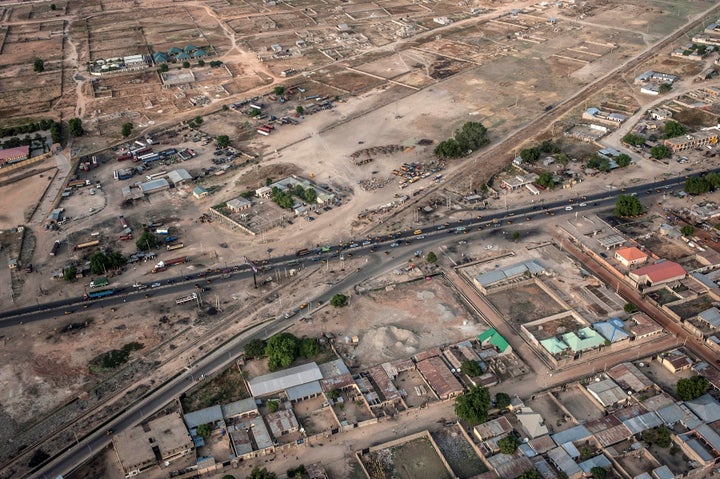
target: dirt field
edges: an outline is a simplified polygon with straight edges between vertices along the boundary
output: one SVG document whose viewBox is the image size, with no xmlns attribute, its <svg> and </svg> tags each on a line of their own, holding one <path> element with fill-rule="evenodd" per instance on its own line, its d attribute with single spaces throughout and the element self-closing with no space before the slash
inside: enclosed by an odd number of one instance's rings
<svg viewBox="0 0 720 479">
<path fill-rule="evenodd" d="M 451 476 L 443 464 L 430 443 L 427 439 L 417 439 L 391 448 L 379 450 L 362 456 L 360 456 L 372 479 L 379 479 L 388 476 L 404 479 L 431 479 L 450 478 Z"/>
<path fill-rule="evenodd" d="M 526 323 L 561 312 L 564 308 L 543 291 L 540 287 L 534 284 L 524 284 L 524 285 L 512 288 L 508 290 L 490 294 L 488 298 L 492 303 L 503 315 L 507 319 L 520 324 Z"/>
<path fill-rule="evenodd" d="M 458 430 L 458 425 L 450 428 L 438 431 L 432 433 L 432 436 L 441 452 L 449 464 L 456 476 L 460 479 L 465 479 L 470 478 L 487 471 L 487 467 L 477 455 L 471 446 Z"/>
<path fill-rule="evenodd" d="M 601 409 L 578 388 L 583 386 L 578 385 L 567 389 L 558 393 L 558 399 L 580 423 L 603 418 L 604 411 Z"/>
</svg>

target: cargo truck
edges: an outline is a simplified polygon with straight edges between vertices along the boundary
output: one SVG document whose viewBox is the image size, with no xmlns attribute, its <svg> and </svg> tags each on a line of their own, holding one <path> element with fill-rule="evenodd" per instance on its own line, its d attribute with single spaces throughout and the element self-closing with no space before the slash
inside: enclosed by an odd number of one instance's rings
<svg viewBox="0 0 720 479">
<path fill-rule="evenodd" d="M 194 292 L 188 295 L 176 298 L 176 304 L 180 305 L 188 302 L 197 300 L 198 296 L 197 297 L 197 293 Z"/>
<path fill-rule="evenodd" d="M 311 253 L 310 252 L 307 248 L 303 248 L 305 249 L 301 249 L 296 252 L 296 256 L 299 257 L 305 256 Z"/>
<path fill-rule="evenodd" d="M 169 251 L 170 251 L 183 248 L 185 244 L 181 243 L 177 243 L 175 244 L 167 245 L 166 249 Z"/>
<path fill-rule="evenodd" d="M 176 236 L 166 236 L 164 240 L 165 244 L 169 244 L 180 239 Z"/>
<path fill-rule="evenodd" d="M 98 240 L 93 240 L 95 241 L 91 241 L 83 243 L 78 244 L 74 247 L 74 251 L 96 246 L 99 245 L 100 241 Z"/>
<path fill-rule="evenodd" d="M 109 283 L 107 277 L 100 277 L 91 281 L 89 287 L 91 288 L 95 288 L 107 286 Z"/>
<path fill-rule="evenodd" d="M 83 294 L 83 299 L 86 300 L 96 299 L 112 295 L 116 292 L 112 289 L 107 289 L 105 290 L 95 291 Z"/>
</svg>

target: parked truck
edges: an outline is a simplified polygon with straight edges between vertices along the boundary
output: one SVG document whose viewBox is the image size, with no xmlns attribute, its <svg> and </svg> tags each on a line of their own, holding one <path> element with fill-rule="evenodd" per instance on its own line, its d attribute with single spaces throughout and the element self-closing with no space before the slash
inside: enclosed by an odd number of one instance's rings
<svg viewBox="0 0 720 479">
<path fill-rule="evenodd" d="M 176 304 L 180 305 L 188 302 L 197 300 L 198 296 L 197 297 L 197 293 L 193 292 L 194 293 L 188 294 L 188 295 L 176 298 Z"/>
<path fill-rule="evenodd" d="M 299 257 L 305 256 L 311 253 L 310 252 L 307 248 L 303 248 L 305 249 L 301 249 L 296 252 L 296 256 Z"/>
<path fill-rule="evenodd" d="M 180 239 L 176 236 L 167 236 L 166 238 L 165 236 L 164 242 L 165 244 L 169 244 Z"/>
<path fill-rule="evenodd" d="M 171 244 L 166 246 L 166 248 L 169 252 L 170 251 L 183 248 L 184 247 L 184 243 L 174 243 L 176 244 Z"/>
<path fill-rule="evenodd" d="M 112 295 L 116 292 L 112 289 L 105 289 L 107 290 L 102 290 L 90 292 L 83 295 L 83 299 L 86 300 L 96 299 Z"/>
<path fill-rule="evenodd" d="M 68 183 L 68 187 L 71 187 L 78 188 L 86 186 L 90 186 L 91 184 L 90 180 L 84 180 L 78 179 L 80 180 L 75 180 L 71 181 Z"/>
<path fill-rule="evenodd" d="M 128 227 L 128 225 L 124 217 L 124 215 L 119 215 L 119 221 L 122 228 L 123 229 L 129 228 Z"/>
<path fill-rule="evenodd" d="M 103 287 L 109 285 L 109 280 L 105 277 L 100 277 L 91 281 L 89 286 L 90 288 L 94 288 Z"/>
<path fill-rule="evenodd" d="M 56 240 L 53 245 L 51 249 L 50 256 L 56 256 L 61 246 L 61 242 L 58 240 Z"/>
<path fill-rule="evenodd" d="M 189 261 L 189 257 L 185 256 L 175 258 L 165 261 L 161 261 L 157 263 L 151 272 L 156 273 L 167 270 L 168 267 L 178 264 L 183 264 Z"/>
<path fill-rule="evenodd" d="M 165 228 L 158 228 L 155 230 L 155 234 L 162 235 L 168 235 L 169 233 L 169 229 Z"/>
</svg>

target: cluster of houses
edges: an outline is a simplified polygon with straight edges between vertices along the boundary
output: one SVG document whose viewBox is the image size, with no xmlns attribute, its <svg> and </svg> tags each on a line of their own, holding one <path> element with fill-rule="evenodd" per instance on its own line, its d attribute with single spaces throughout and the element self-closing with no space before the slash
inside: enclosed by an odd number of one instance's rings
<svg viewBox="0 0 720 479">
<path fill-rule="evenodd" d="M 647 364 L 640 362 L 639 367 L 627 361 L 609 369 L 583 385 L 572 385 L 586 398 L 582 404 L 592 403 L 597 412 L 587 414 L 591 419 L 573 417 L 557 398 L 551 394 L 544 397 L 563 412 L 563 418 L 552 424 L 516 396 L 505 414 L 475 427 L 473 432 L 484 460 L 489 466 L 494 477 L 513 478 L 529 469 L 535 469 L 546 479 L 564 477 L 575 479 L 591 476 L 594 468 L 611 469 L 622 477 L 638 479 L 669 479 L 679 477 L 708 477 L 720 454 L 720 403 L 709 392 L 689 401 L 679 401 L 663 391 L 640 369 Z M 642 439 L 643 432 L 659 428 L 667 428 L 673 445 L 687 458 L 667 465 L 662 457 L 656 458 Z M 692 367 L 693 361 L 681 351 L 677 350 L 658 357 L 658 361 L 674 374 Z M 499 440 L 509 435 L 521 438 L 519 446 L 513 455 L 500 453 Z M 645 464 L 651 464 L 650 469 L 638 474 L 627 463 L 640 459 Z"/>
</svg>

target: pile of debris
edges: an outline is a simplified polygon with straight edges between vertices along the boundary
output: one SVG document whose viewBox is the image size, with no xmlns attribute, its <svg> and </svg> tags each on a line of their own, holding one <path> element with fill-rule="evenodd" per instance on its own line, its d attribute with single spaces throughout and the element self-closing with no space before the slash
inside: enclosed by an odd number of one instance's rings
<svg viewBox="0 0 720 479">
<path fill-rule="evenodd" d="M 402 151 L 411 151 L 414 147 L 409 147 L 407 148 L 401 145 L 386 145 L 384 146 L 380 146 L 372 147 L 357 151 L 350 155 L 351 159 L 356 166 L 372 161 L 374 155 L 390 155 Z"/>
<path fill-rule="evenodd" d="M 372 178 L 360 181 L 359 184 L 361 188 L 365 191 L 371 191 L 383 188 L 393 180 L 391 176 L 387 178 Z"/>
</svg>

